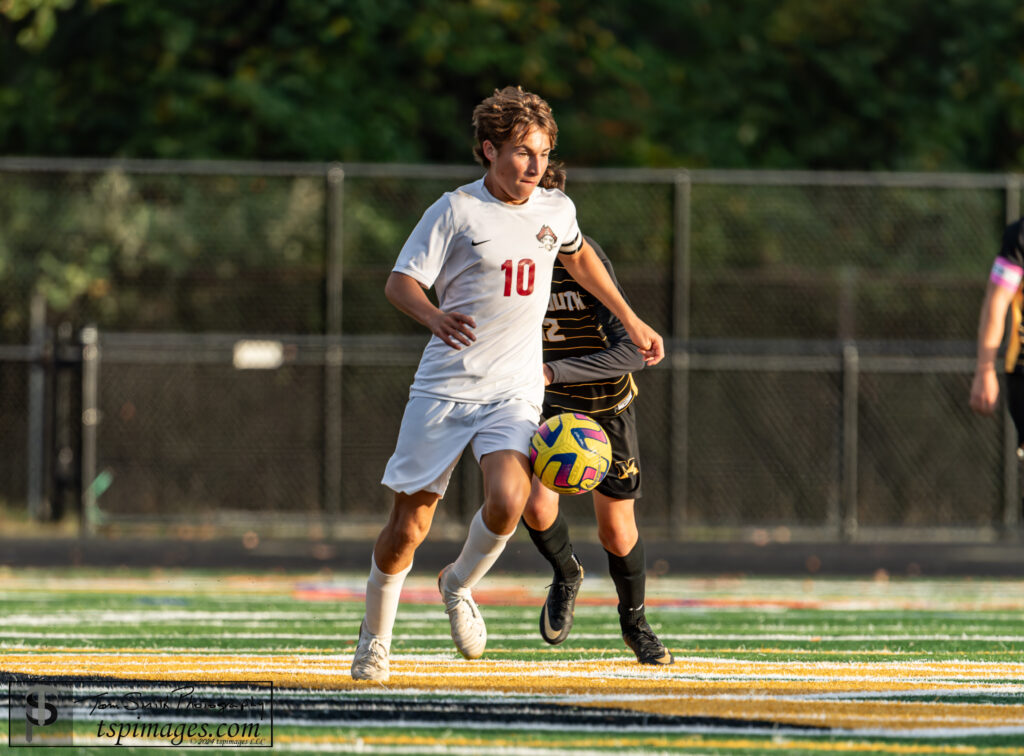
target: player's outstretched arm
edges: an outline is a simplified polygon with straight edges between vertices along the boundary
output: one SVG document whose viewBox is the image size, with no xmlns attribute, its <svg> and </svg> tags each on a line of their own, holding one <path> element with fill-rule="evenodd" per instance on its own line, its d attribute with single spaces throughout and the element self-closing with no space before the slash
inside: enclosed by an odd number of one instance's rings
<svg viewBox="0 0 1024 756">
<path fill-rule="evenodd" d="M 662 337 L 652 328 L 638 317 L 619 292 L 612 279 L 589 243 L 584 241 L 582 248 L 575 255 L 560 254 L 559 258 L 573 278 L 598 299 L 621 321 L 633 343 L 637 346 L 647 365 L 657 364 L 664 356 L 664 345 Z"/>
<path fill-rule="evenodd" d="M 980 414 L 989 415 L 993 413 L 998 401 L 999 387 L 995 366 L 998 349 L 1002 341 L 1007 310 L 1015 294 L 1015 290 L 990 281 L 987 287 L 979 319 L 976 369 L 972 383 L 969 403 L 972 410 Z"/>
<path fill-rule="evenodd" d="M 385 287 L 385 296 L 398 309 L 429 328 L 431 332 L 449 346 L 457 350 L 472 343 L 476 338 L 473 330 L 477 325 L 472 317 L 456 312 L 445 312 L 436 307 L 428 298 L 421 284 L 409 276 L 396 272 L 391 272 Z"/>
</svg>

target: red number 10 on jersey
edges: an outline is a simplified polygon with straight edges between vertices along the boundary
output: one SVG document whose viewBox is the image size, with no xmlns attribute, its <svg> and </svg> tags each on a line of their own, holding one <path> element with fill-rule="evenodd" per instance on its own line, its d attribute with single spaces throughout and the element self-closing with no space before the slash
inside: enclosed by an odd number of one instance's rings
<svg viewBox="0 0 1024 756">
<path fill-rule="evenodd" d="M 505 275 L 504 286 L 504 296 L 508 297 L 512 295 L 513 267 L 515 267 L 515 288 L 517 295 L 524 296 L 531 295 L 534 289 L 535 271 L 535 264 L 533 260 L 526 258 L 519 261 L 515 266 L 512 260 L 507 260 L 502 264 L 501 268 Z"/>
</svg>

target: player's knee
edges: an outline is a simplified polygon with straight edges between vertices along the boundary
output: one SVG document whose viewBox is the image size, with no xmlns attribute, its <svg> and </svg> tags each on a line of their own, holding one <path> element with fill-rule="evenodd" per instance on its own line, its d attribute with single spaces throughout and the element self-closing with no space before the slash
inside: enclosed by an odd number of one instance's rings
<svg viewBox="0 0 1024 756">
<path fill-rule="evenodd" d="M 598 535 L 603 548 L 609 552 L 617 556 L 626 556 L 630 552 L 637 542 L 638 534 L 635 529 L 629 529 L 603 528 L 599 527 Z"/>
<path fill-rule="evenodd" d="M 513 496 L 507 497 L 491 497 L 486 501 L 484 506 L 485 512 L 484 517 L 485 523 L 494 533 L 505 534 L 515 529 L 524 511 L 525 497 L 517 499 Z"/>
<path fill-rule="evenodd" d="M 521 517 L 523 510 L 523 503 L 521 500 L 518 504 L 512 499 L 491 499 L 486 504 L 486 509 L 491 518 L 496 518 L 504 520 L 517 520 Z"/>
<path fill-rule="evenodd" d="M 523 514 L 523 518 L 530 527 L 536 530 L 545 530 L 551 526 L 557 518 L 558 514 L 557 498 L 555 505 L 551 506 L 544 502 L 539 502 L 532 498 L 528 502 Z"/>
<path fill-rule="evenodd" d="M 409 521 L 404 523 L 399 527 L 392 529 L 390 541 L 394 550 L 399 553 L 403 553 L 417 548 L 424 541 L 429 530 L 429 524 L 424 524 L 414 521 Z"/>
<path fill-rule="evenodd" d="M 420 510 L 397 512 L 387 527 L 389 539 L 396 550 L 415 549 L 422 543 L 429 531 L 431 520 L 427 513 Z"/>
<path fill-rule="evenodd" d="M 504 481 L 499 485 L 491 486 L 488 491 L 487 504 L 495 511 L 501 510 L 515 513 L 517 517 L 525 508 L 530 492 L 529 479 L 520 480 L 517 476 Z"/>
</svg>

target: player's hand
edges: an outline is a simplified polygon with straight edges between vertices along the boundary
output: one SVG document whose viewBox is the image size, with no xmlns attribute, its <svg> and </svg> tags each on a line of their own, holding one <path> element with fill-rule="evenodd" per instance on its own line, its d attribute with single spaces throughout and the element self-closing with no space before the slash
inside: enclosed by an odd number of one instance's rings
<svg viewBox="0 0 1024 756">
<path fill-rule="evenodd" d="M 447 345 L 457 350 L 474 342 L 476 337 L 472 330 L 477 326 L 473 317 L 456 312 L 445 312 L 438 310 L 437 314 L 432 318 L 429 324 L 432 332 Z"/>
<path fill-rule="evenodd" d="M 984 415 L 992 415 L 996 409 L 999 393 L 999 383 L 993 366 L 977 369 L 972 384 L 969 405 L 974 412 Z"/>
<path fill-rule="evenodd" d="M 624 324 L 631 340 L 638 348 L 645 361 L 646 365 L 651 366 L 661 361 L 665 355 L 663 339 L 655 330 L 642 321 L 637 320 L 636 324 L 628 325 Z"/>
<path fill-rule="evenodd" d="M 544 383 L 545 387 L 549 385 L 553 382 L 553 371 L 549 366 L 545 364 L 542 368 Z"/>
</svg>

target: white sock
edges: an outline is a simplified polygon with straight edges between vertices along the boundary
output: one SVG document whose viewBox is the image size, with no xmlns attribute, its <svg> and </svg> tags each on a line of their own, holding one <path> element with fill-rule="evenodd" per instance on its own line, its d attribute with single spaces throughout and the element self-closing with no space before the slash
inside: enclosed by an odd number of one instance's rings
<svg viewBox="0 0 1024 756">
<path fill-rule="evenodd" d="M 449 573 L 458 583 L 458 587 L 470 589 L 485 575 L 501 554 L 507 542 L 515 532 L 504 535 L 495 534 L 488 529 L 483 520 L 481 508 L 476 514 L 471 522 L 466 541 L 460 554 Z"/>
<path fill-rule="evenodd" d="M 387 574 L 378 569 L 375 559 L 371 556 L 371 568 L 366 590 L 366 603 L 365 626 L 368 632 L 378 637 L 381 641 L 390 644 L 401 592 L 405 579 L 411 569 L 412 565 L 396 574 Z"/>
</svg>

